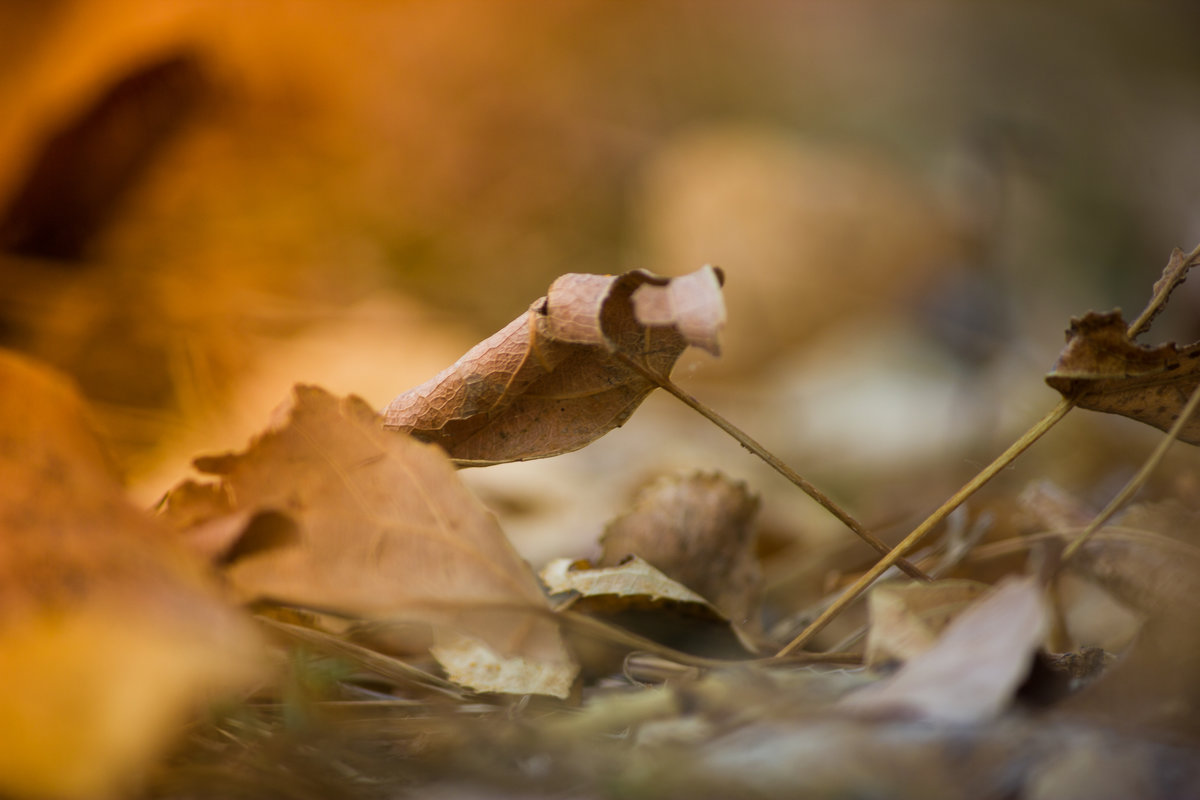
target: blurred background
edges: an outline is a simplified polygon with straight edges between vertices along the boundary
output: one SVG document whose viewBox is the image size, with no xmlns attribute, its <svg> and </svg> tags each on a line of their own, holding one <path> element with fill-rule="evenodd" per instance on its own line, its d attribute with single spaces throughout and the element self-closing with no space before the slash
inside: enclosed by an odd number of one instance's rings
<svg viewBox="0 0 1200 800">
<path fill-rule="evenodd" d="M 251 4 L 208 0 L 1 0 L 0 38 L 0 342 L 64 368 L 81 384 L 134 492 L 147 504 L 186 473 L 193 455 L 243 446 L 297 380 L 362 395 L 375 407 L 432 375 L 523 310 L 562 272 L 688 272 L 708 262 L 726 269 L 729 316 L 725 358 L 685 361 L 676 378 L 886 531 L 940 500 L 1056 401 L 1043 382 L 1070 316 L 1120 305 L 1130 316 L 1141 308 L 1172 247 L 1192 248 L 1200 238 L 1200 6 L 1190 1 L 747 2 L 543 0 L 514 4 L 467 0 L 260 0 Z M 673 399 L 656 397 L 624 429 L 569 457 L 465 473 L 533 561 L 583 550 L 641 480 L 668 469 L 724 469 L 765 495 L 764 526 L 782 539 L 842 531 Z M 1078 486 L 1109 486 L 1084 441 L 1137 462 L 1157 433 L 1124 420 L 1075 414 L 1014 481 L 1048 474 Z M 1151 338 L 1200 339 L 1200 295 L 1193 279 Z"/>
</svg>

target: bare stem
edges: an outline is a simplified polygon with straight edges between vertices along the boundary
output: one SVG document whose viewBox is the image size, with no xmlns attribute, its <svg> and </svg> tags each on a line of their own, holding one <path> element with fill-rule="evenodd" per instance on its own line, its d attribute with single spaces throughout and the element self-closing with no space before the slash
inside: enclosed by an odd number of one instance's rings
<svg viewBox="0 0 1200 800">
<path fill-rule="evenodd" d="M 1162 286 L 1155 285 L 1156 290 L 1146 307 L 1139 316 L 1128 328 L 1127 335 L 1132 339 L 1139 335 L 1162 309 L 1174 289 L 1184 281 L 1189 270 L 1200 256 L 1200 244 L 1190 253 L 1184 256 L 1179 267 L 1173 275 L 1167 276 Z"/>
<path fill-rule="evenodd" d="M 829 497 L 738 427 L 685 391 L 668 378 L 657 374 L 635 359 L 620 351 L 613 351 L 616 356 L 643 376 L 671 394 L 707 419 L 733 438 L 747 450 L 764 461 L 777 472 L 799 488 L 839 520 L 881 555 L 886 556 L 892 552 L 888 546 L 871 533 L 856 519 L 838 505 Z M 893 563 L 911 577 L 918 580 L 929 581 L 930 577 L 906 559 L 894 559 Z"/>
<path fill-rule="evenodd" d="M 1162 438 L 1156 448 L 1137 473 L 1105 507 L 1064 550 L 1060 564 L 1074 556 L 1089 539 L 1122 507 L 1142 488 L 1153 472 L 1160 464 L 1171 444 L 1175 442 L 1183 428 L 1192 418 L 1200 401 L 1200 384 L 1198 384 L 1174 422 L 1171 428 Z"/>
<path fill-rule="evenodd" d="M 1063 398 L 1057 405 L 990 464 L 977 474 L 841 595 L 798 635 L 775 655 L 779 657 L 786 656 L 805 645 L 861 594 L 890 567 L 916 546 L 957 507 L 1033 444 L 1068 412 L 1075 405 L 1071 399 Z"/>
</svg>

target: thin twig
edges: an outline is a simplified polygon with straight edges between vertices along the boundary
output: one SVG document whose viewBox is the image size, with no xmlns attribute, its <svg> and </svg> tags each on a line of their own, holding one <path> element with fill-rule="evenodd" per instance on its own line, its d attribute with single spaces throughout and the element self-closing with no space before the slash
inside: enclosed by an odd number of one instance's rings
<svg viewBox="0 0 1200 800">
<path fill-rule="evenodd" d="M 427 689 L 461 700 L 464 695 L 464 691 L 453 683 L 419 669 L 400 660 L 318 630 L 285 622 L 257 614 L 255 619 L 259 624 L 272 629 L 294 640 L 302 642 L 328 654 L 342 658 L 369 672 L 397 683 L 416 683 Z"/>
<path fill-rule="evenodd" d="M 1041 437 L 1075 406 L 1080 396 L 1062 398 L 1058 404 L 987 467 L 979 473 L 902 541 L 885 557 L 850 587 L 805 629 L 777 654 L 783 656 L 805 645 L 863 592 L 899 558 L 911 550 L 939 523 L 951 512 Z M 1178 270 L 1171 274 L 1166 274 L 1144 310 L 1127 329 L 1127 334 L 1131 339 L 1141 333 L 1164 306 L 1171 293 L 1186 277 L 1188 271 L 1200 255 L 1200 244 L 1193 251 L 1184 257 Z M 1172 429 L 1182 428 L 1191 412 L 1185 410 Z M 1082 542 L 1072 544 L 1064 554 L 1064 559 L 1075 552 Z M 1153 455 L 1146 471 L 1146 476 L 1157 464 Z M 1163 453 L 1174 437 L 1168 437 L 1160 447 Z M 1194 401 L 1199 388 L 1189 400 L 1189 407 Z M 1155 453 L 1161 461 L 1161 453 Z"/>
<path fill-rule="evenodd" d="M 703 416 L 733 438 L 747 450 L 762 460 L 828 511 L 881 555 L 885 556 L 891 551 L 889 547 L 866 529 L 861 523 L 838 505 L 829 497 L 734 424 L 682 389 L 667 377 L 657 374 L 635 359 L 620 350 L 614 350 L 614 355 L 624 363 L 635 369 L 641 376 L 654 383 Z M 929 577 L 909 561 L 902 559 L 895 562 L 896 566 L 915 579 L 929 582 Z"/>
<path fill-rule="evenodd" d="M 1158 467 L 1170 445 L 1176 441 L 1183 428 L 1192 418 L 1200 401 L 1200 383 L 1191 393 L 1186 404 L 1180 412 L 1169 431 L 1164 435 L 1153 452 L 1135 475 L 1108 504 L 1065 549 L 1062 555 L 1060 565 L 1074 556 L 1089 539 L 1101 527 L 1142 488 L 1154 470 Z"/>
<path fill-rule="evenodd" d="M 803 631 L 777 653 L 777 657 L 785 656 L 804 646 L 886 571 L 904 555 L 914 548 L 950 513 L 1033 444 L 1068 412 L 1075 405 L 1071 399 L 1063 398 L 1057 405 L 990 464 L 977 474 L 885 556 L 842 594 Z"/>
<path fill-rule="evenodd" d="M 1146 307 L 1135 321 L 1128 327 L 1127 334 L 1131 340 L 1144 331 L 1166 303 L 1174 289 L 1184 281 L 1188 272 L 1200 255 L 1200 244 L 1190 253 L 1184 256 L 1177 270 L 1172 274 L 1168 274 L 1164 271 L 1165 281 L 1161 287 L 1156 285 L 1154 294 Z"/>
</svg>

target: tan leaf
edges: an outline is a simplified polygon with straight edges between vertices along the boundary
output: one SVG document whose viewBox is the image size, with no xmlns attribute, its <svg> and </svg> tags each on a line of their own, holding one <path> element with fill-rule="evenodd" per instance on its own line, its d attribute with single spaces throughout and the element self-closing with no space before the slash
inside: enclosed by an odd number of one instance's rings
<svg viewBox="0 0 1200 800">
<path fill-rule="evenodd" d="M 618 566 L 606 567 L 592 567 L 588 562 L 557 558 L 542 569 L 540 576 L 550 593 L 576 592 L 585 597 L 611 596 L 618 598 L 634 598 L 652 603 L 670 602 L 695 605 L 716 613 L 716 611 L 706 599 L 668 577 L 640 558 L 635 556 Z"/>
<path fill-rule="evenodd" d="M 1129 417 L 1167 431 L 1200 380 L 1200 341 L 1181 349 L 1172 343 L 1151 347 L 1139 345 L 1127 336 L 1125 323 L 1119 311 L 1104 313 L 1091 312 L 1079 319 L 1073 319 L 1067 334 L 1067 343 L 1045 382 L 1065 396 L 1074 399 L 1080 407 Z M 1200 419 L 1194 417 L 1180 432 L 1179 440 L 1200 445 Z"/>
<path fill-rule="evenodd" d="M 249 623 L 222 601 L 204 563 L 173 542 L 170 532 L 128 502 L 74 389 L 58 376 L 15 355 L 0 351 L 0 732 L 0 795 L 91 799 L 129 786 L 161 752 L 190 713 L 215 690 L 228 691 L 256 678 L 260 674 L 259 641 Z"/>
<path fill-rule="evenodd" d="M 933 647 L 906 663 L 896 674 L 853 693 L 839 703 L 844 709 L 870 714 L 910 714 L 933 720 L 961 723 L 985 721 L 994 717 L 1008 703 L 1031 666 L 1033 654 L 1043 638 L 1048 621 L 1041 590 L 1033 578 L 1010 579 L 961 614 L 950 624 Z"/>
<path fill-rule="evenodd" d="M 1132 508 L 1121 521 L 1144 527 L 1140 529 L 1113 526 L 1102 529 L 1068 562 L 1069 570 L 1096 582 L 1124 604 L 1138 611 L 1145 621 L 1130 646 L 1109 670 L 1064 703 L 1064 710 L 1104 719 L 1110 723 L 1153 729 L 1194 738 L 1200 734 L 1200 685 L 1195 678 L 1200 672 L 1200 639 L 1195 622 L 1200 608 L 1196 587 L 1200 569 L 1200 549 L 1195 542 L 1196 515 L 1180 508 L 1159 505 Z M 1162 529 L 1168 536 L 1151 529 Z"/>
<path fill-rule="evenodd" d="M 527 682 L 466 684 L 479 690 L 567 695 L 576 670 L 561 641 L 535 577 L 513 549 L 488 511 L 462 486 L 452 465 L 438 448 L 383 431 L 379 416 L 357 397 L 339 399 L 316 387 L 296 386 L 291 403 L 281 408 L 272 427 L 253 440 L 246 452 L 196 460 L 201 470 L 220 477 L 220 494 L 231 499 L 230 512 L 285 515 L 294 526 L 294 537 L 267 536 L 264 545 L 246 547 L 239 541 L 225 574 L 242 599 L 267 598 L 386 620 L 433 623 L 437 644 L 459 654 L 463 635 L 480 641 L 490 652 L 494 663 L 537 664 L 541 671 L 503 667 L 503 676 L 525 675 Z"/>
<path fill-rule="evenodd" d="M 762 573 L 755 549 L 756 539 L 753 522 L 760 502 L 743 485 L 718 474 L 699 474 L 682 477 L 666 477 L 646 487 L 639 493 L 632 510 L 610 523 L 601 540 L 603 551 L 599 566 L 617 566 L 629 555 L 637 555 L 666 575 L 708 599 L 723 615 L 750 630 L 757 630 L 762 588 Z"/>
<path fill-rule="evenodd" d="M 1183 609 L 1191 613 L 1200 613 L 1200 599 L 1195 590 L 1196 579 L 1200 574 L 1200 548 L 1197 544 L 1145 530 L 1117 527 L 1105 527 L 1089 540 L 1067 564 L 1071 571 L 1098 583 L 1124 604 L 1140 612 L 1153 615 Z M 1187 531 L 1195 531 L 1194 523 Z"/>
<path fill-rule="evenodd" d="M 385 427 L 410 432 L 419 439 L 439 444 L 458 462 L 477 465 L 545 457 L 577 449 L 624 423 L 655 385 L 613 354 L 614 349 L 645 364 L 651 371 L 666 375 L 689 343 L 717 353 L 717 339 L 725 318 L 718 270 L 708 266 L 684 278 L 664 279 L 640 270 L 617 276 L 567 274 L 555 280 L 548 292 L 523 315 L 473 349 L 433 379 L 396 397 L 384 411 Z"/>
<path fill-rule="evenodd" d="M 586 560 L 557 559 L 544 566 L 539 575 L 551 594 L 573 592 L 579 596 L 570 606 L 575 610 L 607 618 L 659 642 L 691 652 L 696 649 L 723 654 L 754 652 L 757 648 L 737 624 L 733 623 L 705 598 L 667 576 L 640 558 L 633 556 L 617 566 L 594 567 Z"/>
<path fill-rule="evenodd" d="M 967 607 L 989 588 L 986 584 L 967 580 L 942 580 L 931 583 L 890 583 L 877 586 L 868 596 L 869 626 L 865 660 L 870 667 L 893 660 L 907 661 L 930 649 L 953 618 Z"/>
</svg>

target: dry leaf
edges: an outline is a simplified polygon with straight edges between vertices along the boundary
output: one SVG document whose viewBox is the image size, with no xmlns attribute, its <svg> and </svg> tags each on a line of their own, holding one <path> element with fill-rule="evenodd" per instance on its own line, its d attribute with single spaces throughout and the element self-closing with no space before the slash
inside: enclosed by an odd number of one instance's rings
<svg viewBox="0 0 1200 800">
<path fill-rule="evenodd" d="M 1195 606 L 1155 617 L 1146 622 L 1127 651 L 1098 678 L 1061 704 L 1063 712 L 1101 719 L 1107 724 L 1180 735 L 1194 740 L 1200 733 L 1200 642 L 1195 623 Z"/>
<path fill-rule="evenodd" d="M 1112 724 L 1181 734 L 1193 738 L 1200 734 L 1200 640 L 1195 623 L 1200 607 L 1196 589 L 1200 568 L 1200 546 L 1148 530 L 1108 527 L 1089 540 L 1068 563 L 1068 569 L 1096 582 L 1123 603 L 1142 613 L 1147 618 L 1128 650 L 1101 677 L 1064 702 L 1064 711 L 1098 717 Z M 1135 507 L 1128 516 L 1139 525 L 1169 528 L 1174 536 L 1195 536 L 1194 514 L 1190 524 L 1174 527 L 1187 517 L 1177 508 Z"/>
<path fill-rule="evenodd" d="M 461 359 L 428 382 L 395 398 L 384 411 L 386 427 L 413 433 L 417 438 L 439 444 L 457 461 L 472 464 L 489 464 L 550 456 L 578 449 L 624 423 L 655 385 L 612 354 L 614 349 L 641 362 L 653 372 L 666 375 L 689 343 L 718 354 L 717 338 L 724 321 L 720 271 L 709 266 L 682 278 L 666 279 L 639 270 L 618 276 L 567 274 L 554 281 L 546 297 L 535 302 L 526 313 L 469 351 Z"/>
<path fill-rule="evenodd" d="M 74 389 L 57 375 L 0 350 L 0 795 L 91 799 L 128 786 L 158 756 L 190 712 L 214 692 L 244 685 L 259 674 L 258 639 L 248 622 L 222 602 L 204 563 L 175 544 L 167 531 L 128 502 Z"/>
<path fill-rule="evenodd" d="M 589 562 L 566 559 L 558 559 L 547 564 L 539 574 L 551 594 L 575 592 L 584 597 L 597 597 L 632 598 L 652 604 L 669 602 L 694 605 L 715 613 L 715 609 L 706 599 L 668 577 L 640 558 L 635 556 L 616 567 L 593 567 Z"/>
<path fill-rule="evenodd" d="M 739 628 L 703 597 L 668 577 L 635 555 L 616 567 L 593 567 L 589 562 L 558 559 L 547 564 L 539 574 L 551 594 L 574 592 L 578 597 L 569 605 L 574 610 L 600 616 L 668 646 L 690 652 L 700 651 L 717 655 L 740 655 L 755 651 L 755 647 Z"/>
<path fill-rule="evenodd" d="M 941 580 L 931 583 L 888 583 L 877 586 L 868 594 L 868 608 L 870 620 L 865 657 L 867 665 L 872 666 L 895 660 L 907 661 L 930 649 L 954 617 L 990 588 L 986 584 L 968 580 Z"/>
<path fill-rule="evenodd" d="M 1126 416 L 1167 431 L 1192 392 L 1200 382 L 1200 341 L 1181 349 L 1172 343 L 1151 347 L 1139 345 L 1126 335 L 1126 325 L 1119 311 L 1104 313 L 1091 312 L 1079 319 L 1072 319 L 1066 345 L 1046 380 L 1049 385 L 1084 408 Z M 1193 418 L 1183 427 L 1178 439 L 1193 444 L 1200 444 L 1200 418 Z"/>
<path fill-rule="evenodd" d="M 1086 543 L 1067 564 L 1072 572 L 1095 581 L 1124 604 L 1145 614 L 1160 614 L 1182 609 L 1192 613 L 1200 613 L 1200 599 L 1195 590 L 1197 578 L 1200 574 L 1200 546 L 1150 531 L 1111 526 L 1102 529 Z"/>
<path fill-rule="evenodd" d="M 383 431 L 379 416 L 357 397 L 339 399 L 316 387 L 296 386 L 291 403 L 279 410 L 274 426 L 253 440 L 246 452 L 196 460 L 201 471 L 220 476 L 219 494 L 229 498 L 228 513 L 286 516 L 294 527 L 292 536 L 268 536 L 257 546 L 234 545 L 234 554 L 225 553 L 227 579 L 244 600 L 266 598 L 386 620 L 434 623 L 437 643 L 434 652 L 453 679 L 476 690 L 566 696 L 577 672 L 561 641 L 536 579 L 512 548 L 489 512 L 462 486 L 452 465 L 438 448 Z M 174 518 L 197 519 L 184 500 L 190 495 L 219 508 L 186 482 L 167 502 L 168 513 Z M 220 516 L 201 524 L 219 524 Z"/>
<path fill-rule="evenodd" d="M 1041 642 L 1048 622 L 1041 590 L 1033 578 L 1012 579 L 998 586 L 995 591 L 959 615 L 932 648 L 906 663 L 896 675 L 857 691 L 839 703 L 843 708 L 870 714 L 913 714 L 926 719 L 958 723 L 978 722 L 994 718 L 1010 700 L 1031 666 L 1033 654 Z"/>
<path fill-rule="evenodd" d="M 760 502 L 743 485 L 718 474 L 696 474 L 688 477 L 666 477 L 642 489 L 632 510 L 610 523 L 601 540 L 603 551 L 599 566 L 614 566 L 635 554 L 667 576 L 707 598 L 725 617 L 750 630 L 758 630 L 763 575 L 756 553 L 756 540 L 753 522 Z"/>
</svg>

